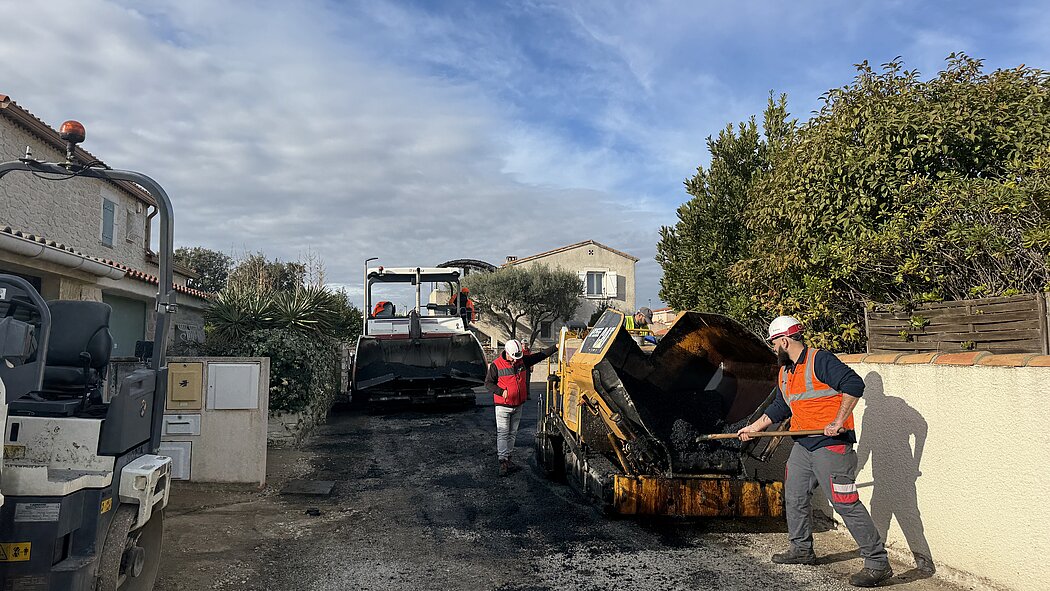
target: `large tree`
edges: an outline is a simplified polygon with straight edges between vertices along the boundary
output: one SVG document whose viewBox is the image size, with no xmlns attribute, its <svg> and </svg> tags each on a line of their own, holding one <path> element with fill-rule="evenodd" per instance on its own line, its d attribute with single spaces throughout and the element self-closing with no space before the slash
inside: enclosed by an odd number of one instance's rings
<svg viewBox="0 0 1050 591">
<path fill-rule="evenodd" d="M 777 102 L 770 96 L 761 133 L 754 117 L 735 128 L 729 124 L 716 138 L 708 137 L 707 144 L 712 159 L 708 168 L 699 167 L 696 175 L 684 182 L 691 199 L 678 208 L 679 223 L 662 229 L 656 259 L 662 266 L 664 274 L 661 280 L 661 298 L 677 310 L 692 309 L 738 316 L 745 314 L 747 307 L 746 294 L 730 277 L 731 266 L 749 253 L 754 236 L 746 224 L 748 206 L 753 179 L 775 159 L 779 148 L 794 129 L 794 122 L 787 119 L 786 97 L 782 95 Z"/>
<path fill-rule="evenodd" d="M 261 251 L 246 256 L 238 262 L 230 273 L 229 284 L 256 290 L 281 292 L 294 291 L 307 283 L 307 266 L 299 262 L 284 262 L 277 259 L 269 260 Z"/>
<path fill-rule="evenodd" d="M 483 316 L 502 328 L 513 338 L 519 338 L 519 328 L 527 330 L 529 343 L 533 344 L 538 335 L 542 322 L 569 319 L 579 306 L 579 298 L 583 288 L 582 283 L 577 274 L 560 269 L 552 269 L 542 264 L 528 267 L 510 266 L 491 273 L 477 273 L 466 276 L 463 284 L 470 289 L 471 298 Z"/>
<path fill-rule="evenodd" d="M 580 304 L 580 296 L 583 286 L 578 274 L 558 269 L 552 269 L 545 265 L 534 265 L 527 270 L 530 277 L 528 297 L 524 307 L 527 326 L 531 329 L 527 337 L 530 346 L 534 344 L 539 335 L 544 322 L 566 321 L 574 315 Z"/>
<path fill-rule="evenodd" d="M 666 268 L 662 290 L 666 300 L 676 307 L 700 305 L 718 310 L 718 299 L 732 304 L 722 310 L 756 326 L 783 312 L 798 315 L 810 328 L 811 344 L 843 350 L 863 349 L 863 304 L 872 301 L 907 305 L 925 301 L 1040 291 L 1048 288 L 1047 255 L 1050 254 L 1050 76 L 1045 71 L 1026 67 L 983 73 L 981 62 L 963 55 L 949 56 L 947 67 L 926 82 L 898 60 L 883 65 L 880 72 L 863 62 L 853 83 L 829 91 L 822 98 L 824 105 L 806 122 L 794 126 L 782 113 L 771 118 L 767 110 L 764 142 L 753 153 L 743 149 L 732 153 L 757 154 L 750 163 L 725 157 L 725 149 L 747 139 L 742 148 L 754 148 L 748 128 L 709 144 L 713 160 L 701 189 L 679 212 L 679 224 L 664 232 L 659 261 Z M 716 163 L 741 162 L 728 179 L 748 179 L 732 192 L 732 209 L 740 213 L 724 219 L 726 201 L 712 188 Z M 736 227 L 728 234 L 713 228 L 711 220 L 728 219 Z M 691 277 L 689 274 L 714 270 L 724 283 Z"/>
<path fill-rule="evenodd" d="M 188 279 L 188 283 L 190 287 L 211 293 L 216 293 L 225 288 L 230 271 L 233 265 L 233 259 L 224 253 L 201 247 L 181 247 L 175 250 L 175 262 L 188 268 L 195 272 L 200 277 Z"/>
</svg>

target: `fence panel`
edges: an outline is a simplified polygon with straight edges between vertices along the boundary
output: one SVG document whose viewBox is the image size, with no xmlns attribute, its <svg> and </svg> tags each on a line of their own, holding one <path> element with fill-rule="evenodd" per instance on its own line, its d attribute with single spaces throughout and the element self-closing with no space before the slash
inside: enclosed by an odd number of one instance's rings
<svg viewBox="0 0 1050 591">
<path fill-rule="evenodd" d="M 957 352 L 971 350 L 983 350 L 995 353 L 1031 353 L 1048 354 L 1048 338 L 1047 295 L 1042 293 L 1016 296 L 942 302 L 919 305 L 913 311 L 906 311 L 897 307 L 882 305 L 867 306 L 866 321 L 869 352 Z"/>
</svg>

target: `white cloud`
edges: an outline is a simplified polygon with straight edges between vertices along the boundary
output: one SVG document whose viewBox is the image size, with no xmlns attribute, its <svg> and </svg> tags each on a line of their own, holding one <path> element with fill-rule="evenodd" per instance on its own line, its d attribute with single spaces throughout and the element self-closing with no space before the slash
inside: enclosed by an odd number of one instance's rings
<svg viewBox="0 0 1050 591">
<path fill-rule="evenodd" d="M 804 119 L 823 90 L 849 82 L 854 61 L 882 62 L 902 53 L 909 67 L 939 65 L 948 52 L 960 49 L 1013 62 L 1047 58 L 1046 13 L 1038 2 L 1013 12 L 1014 45 L 993 57 L 1001 32 L 984 32 L 982 11 L 916 7 L 911 3 L 761 2 L 688 6 L 668 0 L 629 2 L 406 3 L 388 0 L 361 3 L 173 0 L 144 3 L 127 0 L 57 0 L 29 6 L 8 1 L 0 28 L 0 49 L 7 58 L 0 89 L 52 124 L 73 116 L 88 125 L 88 149 L 114 166 L 141 169 L 168 187 L 177 208 L 176 240 L 237 253 L 258 250 L 288 260 L 311 248 L 326 259 L 330 281 L 359 286 L 360 260 L 378 254 L 386 264 L 432 264 L 463 256 L 499 262 L 508 254 L 523 256 L 590 237 L 638 256 L 638 300 L 656 299 L 659 267 L 652 261 L 660 223 L 669 224 L 685 195 L 680 183 L 708 159 L 704 140 L 725 126 L 762 112 L 768 90 L 789 92 L 789 107 Z"/>
<path fill-rule="evenodd" d="M 87 148 L 113 166 L 143 170 L 163 183 L 175 202 L 177 244 L 206 246 L 232 252 L 259 251 L 288 260 L 311 248 L 324 258 L 331 282 L 357 286 L 361 259 L 378 254 L 385 264 L 431 264 L 465 256 L 498 262 L 509 253 L 525 254 L 592 237 L 623 249 L 655 242 L 655 225 L 631 223 L 636 206 L 604 185 L 598 191 L 581 184 L 523 182 L 506 173 L 507 144 L 493 135 L 514 125 L 503 108 L 468 85 L 421 74 L 396 64 L 380 62 L 338 36 L 335 24 L 345 17 L 319 3 L 303 5 L 274 4 L 260 10 L 180 2 L 153 8 L 148 15 L 101 0 L 45 3 L 41 8 L 0 25 L 0 52 L 25 56 L 3 81 L 3 91 L 50 123 L 76 116 L 88 126 Z M 64 89 L 58 81 L 79 80 Z"/>
</svg>

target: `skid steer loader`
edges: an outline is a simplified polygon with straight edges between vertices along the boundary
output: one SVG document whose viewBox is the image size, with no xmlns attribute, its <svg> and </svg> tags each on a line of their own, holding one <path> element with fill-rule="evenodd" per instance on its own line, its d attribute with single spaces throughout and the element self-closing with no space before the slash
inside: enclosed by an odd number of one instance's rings
<svg viewBox="0 0 1050 591">
<path fill-rule="evenodd" d="M 0 474 L 0 590 L 144 591 L 152 589 L 160 566 L 164 511 L 169 493 L 171 458 L 157 455 L 167 380 L 165 348 L 170 318 L 176 312 L 172 262 L 173 210 L 168 196 L 156 182 L 141 173 L 81 166 L 73 161 L 74 145 L 84 139 L 83 125 L 66 121 L 60 131 L 67 144 L 65 163 L 47 163 L 27 157 L 0 164 L 0 183 L 9 173 L 31 173 L 76 183 L 78 177 L 135 182 L 153 196 L 160 216 L 159 292 L 156 298 L 155 346 L 149 363 L 127 375 L 107 400 L 103 386 L 112 346 L 109 330 L 110 306 L 97 301 L 46 301 L 23 278 L 0 274 L 0 398 L 8 409 L 3 431 L 4 452 Z"/>
</svg>

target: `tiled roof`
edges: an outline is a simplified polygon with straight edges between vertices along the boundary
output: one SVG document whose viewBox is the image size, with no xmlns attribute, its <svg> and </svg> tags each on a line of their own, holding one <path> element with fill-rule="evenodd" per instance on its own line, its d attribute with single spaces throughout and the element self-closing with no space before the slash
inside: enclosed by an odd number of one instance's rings
<svg viewBox="0 0 1050 591">
<path fill-rule="evenodd" d="M 639 262 L 638 258 L 593 240 L 585 241 L 565 246 L 537 254 L 532 255 L 504 263 L 502 266 L 509 266 L 551 255 L 582 246 L 591 245 L 599 247 L 629 259 L 635 262 Z"/>
<path fill-rule="evenodd" d="M 0 93 L 0 114 L 7 114 L 14 121 L 42 140 L 65 154 L 65 143 L 61 138 L 58 131 L 14 101 L 7 95 Z M 108 181 L 126 191 L 135 198 L 151 206 L 156 206 L 156 202 L 151 195 L 137 184 L 127 181 Z M 105 165 L 102 161 L 78 145 L 74 153 L 75 158 L 82 163 L 96 162 Z"/>
<path fill-rule="evenodd" d="M 159 279 L 155 276 L 118 262 L 97 257 L 80 252 L 69 246 L 34 234 L 14 229 L 9 226 L 0 227 L 0 232 L 68 252 L 77 256 L 90 260 L 124 271 L 125 276 L 155 285 L 159 285 Z M 176 284 L 174 291 L 207 300 L 213 297 L 211 293 Z"/>
<path fill-rule="evenodd" d="M 127 277 L 155 285 L 159 285 L 159 278 L 156 276 L 118 262 L 94 257 L 90 258 L 118 268 L 125 271 Z M 176 292 L 189 295 L 206 300 L 212 297 L 210 293 L 185 286 L 176 283 L 173 288 Z"/>
<path fill-rule="evenodd" d="M 81 257 L 93 260 L 112 266 L 117 266 L 87 254 L 80 252 L 69 246 L 34 234 L 14 229 L 9 226 L 0 227 L 0 232 L 47 246 L 68 252 Z"/>
</svg>

